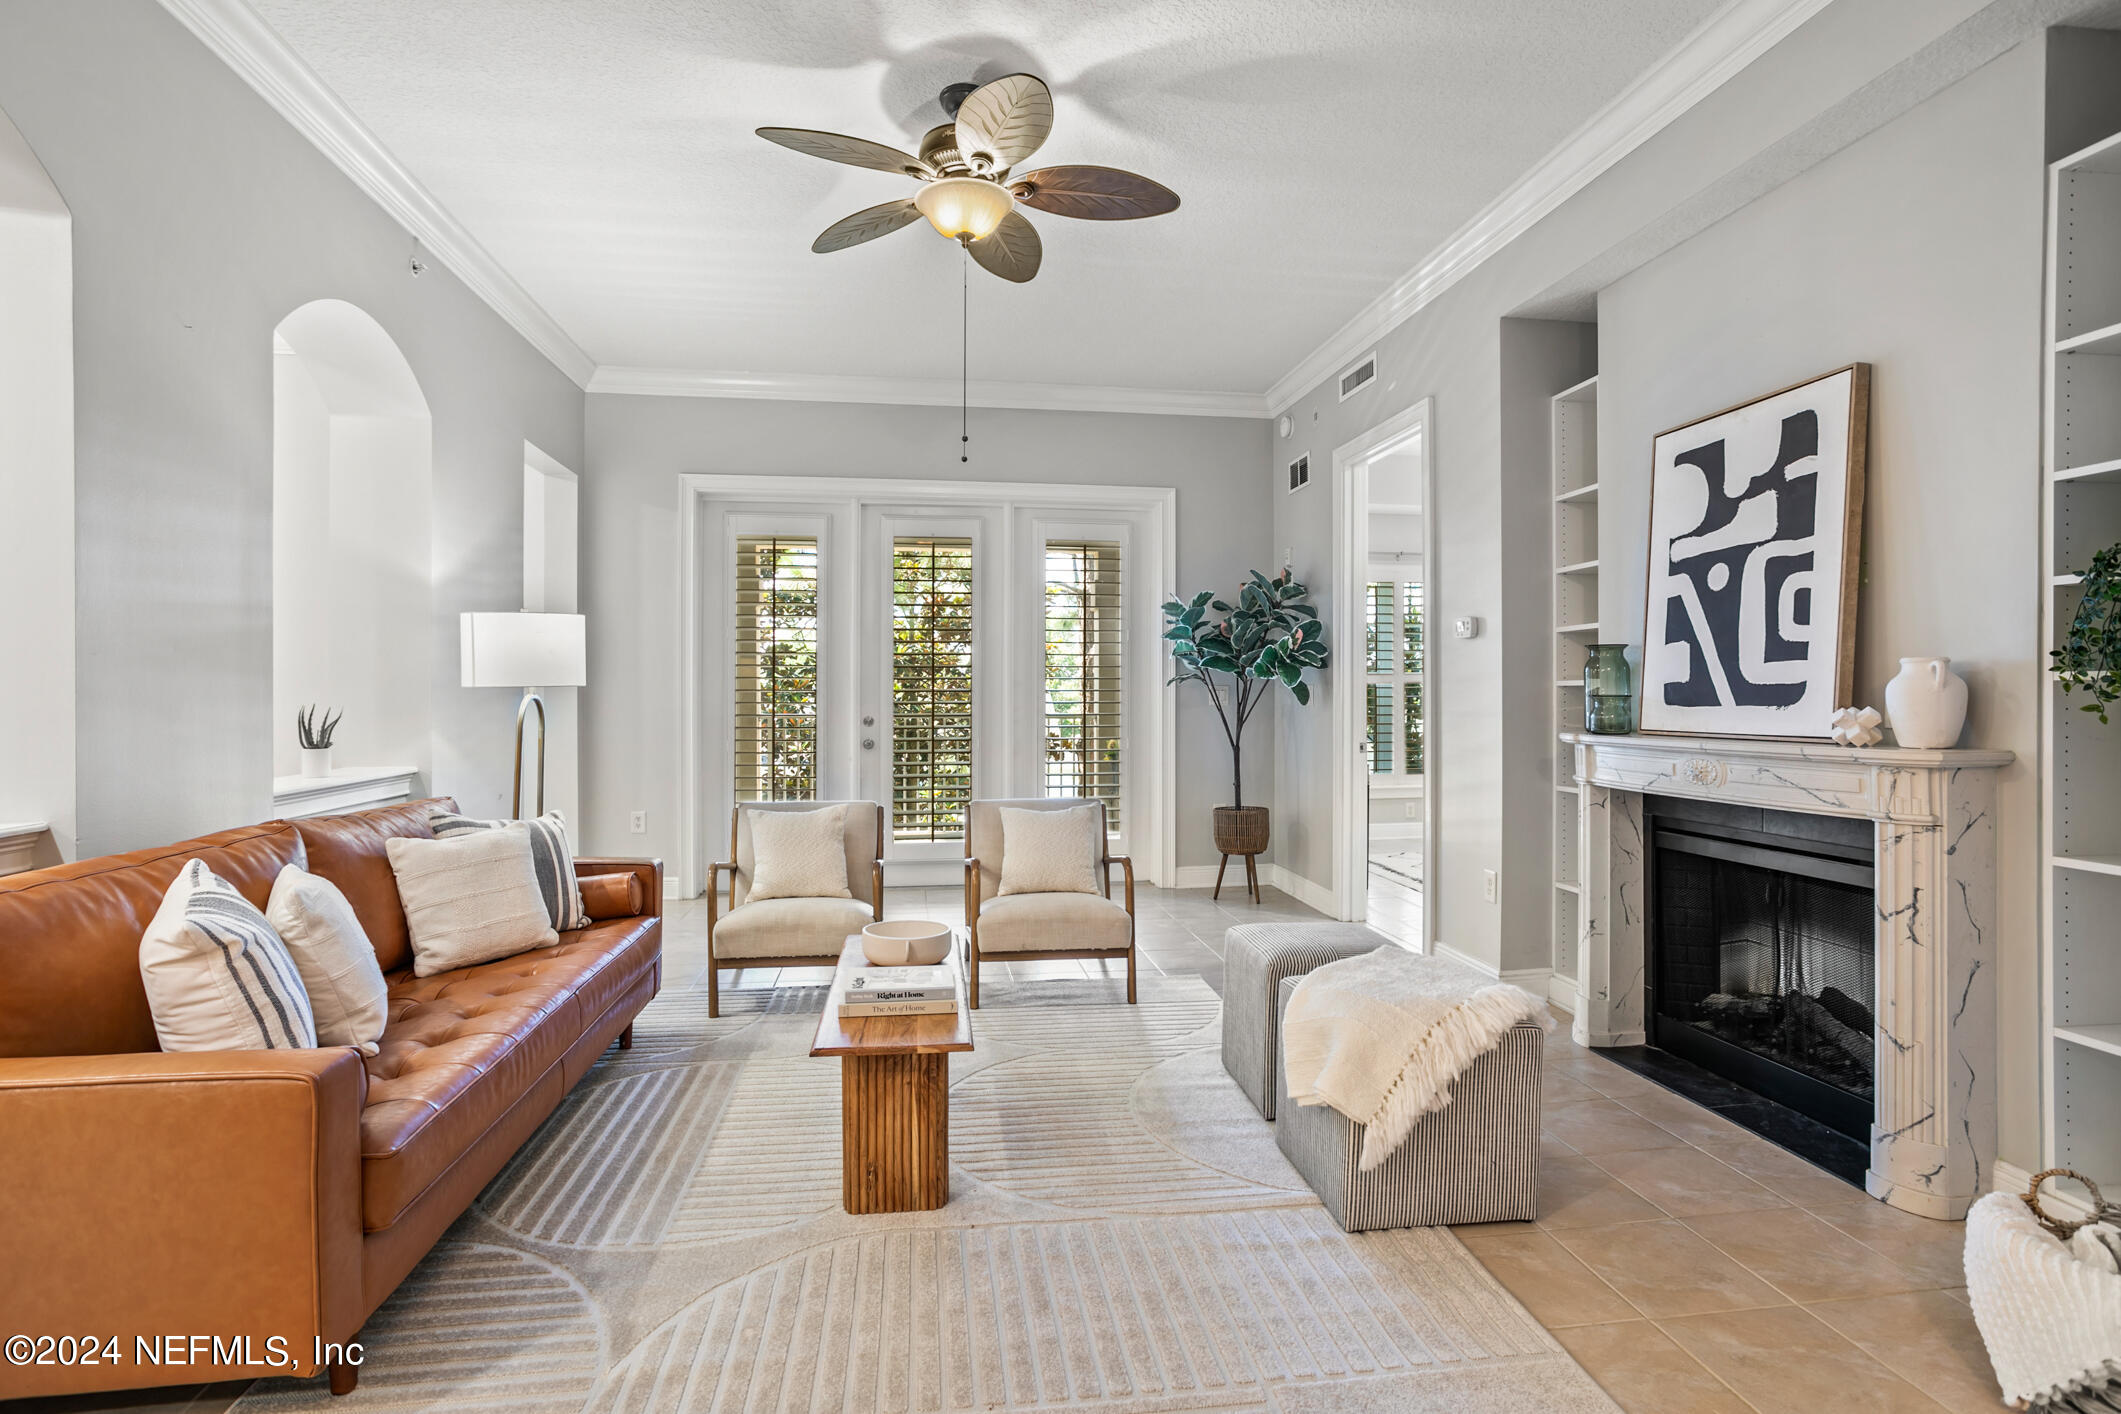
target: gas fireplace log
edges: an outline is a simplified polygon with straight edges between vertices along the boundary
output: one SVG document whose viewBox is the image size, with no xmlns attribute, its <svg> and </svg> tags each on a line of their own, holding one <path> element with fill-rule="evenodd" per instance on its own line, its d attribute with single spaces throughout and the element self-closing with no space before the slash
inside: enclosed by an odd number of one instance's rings
<svg viewBox="0 0 2121 1414">
<path fill-rule="evenodd" d="M 1871 1035 L 1859 1032 L 1846 1025 L 1816 998 L 1802 993 L 1792 993 L 1785 998 L 1786 1013 L 1793 1022 L 1808 1029 L 1813 1037 L 1838 1049 L 1867 1072 L 1874 1063 L 1875 1042 Z"/>
</svg>

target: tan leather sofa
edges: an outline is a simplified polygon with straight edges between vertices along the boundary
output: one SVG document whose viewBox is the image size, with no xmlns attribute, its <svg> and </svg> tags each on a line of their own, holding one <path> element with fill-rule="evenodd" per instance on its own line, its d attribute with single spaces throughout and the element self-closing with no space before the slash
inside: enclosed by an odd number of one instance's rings
<svg viewBox="0 0 2121 1414">
<path fill-rule="evenodd" d="M 0 1398 L 314 1373 L 322 1364 L 337 1394 L 353 1389 L 357 1368 L 318 1344 L 343 1346 L 612 1043 L 629 1044 L 633 1016 L 658 992 L 661 965 L 661 865 L 656 860 L 576 860 L 593 921 L 543 950 L 420 979 L 383 840 L 429 834 L 426 803 L 231 830 L 188 842 L 0 878 L 0 1334 L 54 1337 L 53 1364 L 0 1362 Z M 140 936 L 184 862 L 198 856 L 262 908 L 283 865 L 295 862 L 333 881 L 347 896 L 374 944 L 390 993 L 389 1021 L 377 1057 L 350 1049 L 164 1054 L 159 1049 L 136 961 Z M 222 1350 L 179 1343 L 185 1362 L 142 1363 L 136 1338 L 222 1337 Z M 81 1337 L 114 1338 L 119 1359 L 84 1364 Z M 269 1361 L 277 1337 L 290 1359 L 283 1369 L 247 1363 L 230 1338 L 249 1336 L 251 1362 Z"/>
</svg>

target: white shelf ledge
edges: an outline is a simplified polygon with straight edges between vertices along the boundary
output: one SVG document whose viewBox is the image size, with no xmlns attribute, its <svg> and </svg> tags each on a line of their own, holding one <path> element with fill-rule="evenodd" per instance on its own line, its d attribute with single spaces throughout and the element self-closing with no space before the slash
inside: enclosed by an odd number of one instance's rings
<svg viewBox="0 0 2121 1414">
<path fill-rule="evenodd" d="M 2121 355 L 2121 324 L 2113 324 L 2055 342 L 2054 352 L 2058 354 L 2074 354 Z"/>
<path fill-rule="evenodd" d="M 48 832 L 49 826 L 44 822 L 0 823 L 0 875 L 22 872 L 34 867 L 34 856 L 38 844 Z"/>
<path fill-rule="evenodd" d="M 2121 1024 L 2090 1025 L 2055 1026 L 2052 1033 L 2059 1039 L 2121 1057 Z"/>
<path fill-rule="evenodd" d="M 1573 785 L 1557 785 L 1555 788 L 1558 793 L 1572 795 L 1576 795 L 1580 793 L 1578 787 Z"/>
<path fill-rule="evenodd" d="M 1596 572 L 1599 567 L 1599 562 L 1596 558 L 1572 564 L 1559 567 L 1554 572 L 1558 575 L 1576 575 Z"/>
<path fill-rule="evenodd" d="M 2090 481 L 2121 480 L 2121 458 L 2056 471 L 2053 475 L 2053 480 L 2058 483 Z"/>
<path fill-rule="evenodd" d="M 2071 573 L 2053 575 L 2052 580 L 2053 587 L 2073 587 L 2082 584 L 2081 574 Z"/>
<path fill-rule="evenodd" d="M 273 781 L 274 810 L 277 818 L 292 819 L 342 813 L 411 799 L 419 784 L 420 769 L 416 766 L 344 767 L 323 778 L 298 775 L 277 777 Z"/>
<path fill-rule="evenodd" d="M 1558 505 L 1580 501 L 1595 501 L 1598 493 L 1598 483 L 1593 482 L 1569 491 L 1557 494 L 1554 498 Z"/>
<path fill-rule="evenodd" d="M 1555 684 L 1556 688 L 1571 688 L 1580 689 L 1584 687 L 1584 681 L 1579 677 L 1578 679 L 1564 679 L 1556 680 Z"/>
<path fill-rule="evenodd" d="M 1583 887 L 1578 883 L 1569 881 L 1555 880 L 1553 886 L 1557 890 L 1573 894 L 1580 895 Z"/>
<path fill-rule="evenodd" d="M 1600 626 L 1597 622 L 1590 622 L 1557 626 L 1556 634 L 1569 635 L 1586 633 L 1591 634 L 1598 634 Z"/>
<path fill-rule="evenodd" d="M 2053 857 L 2055 867 L 2087 872 L 2121 876 L 2121 857 L 2111 856 L 2058 856 Z"/>
</svg>

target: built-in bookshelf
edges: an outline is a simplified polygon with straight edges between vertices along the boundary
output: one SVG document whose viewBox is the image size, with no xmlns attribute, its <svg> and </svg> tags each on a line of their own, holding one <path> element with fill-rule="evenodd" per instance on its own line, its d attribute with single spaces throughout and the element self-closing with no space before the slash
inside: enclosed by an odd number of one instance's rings
<svg viewBox="0 0 2121 1414">
<path fill-rule="evenodd" d="M 2121 1187 L 2121 720 L 2104 726 L 2043 673 L 2047 726 L 2041 750 L 2041 795 L 2044 805 L 2042 904 L 2045 1162 L 2083 1171 L 2110 1190 Z M 2082 599 L 2080 573 L 2098 550 L 2121 541 L 2121 133 L 2052 164 L 2049 183 L 2045 475 L 2044 645 L 2059 646 Z"/>
<path fill-rule="evenodd" d="M 1575 1009 L 1582 893 L 1581 850 L 1583 827 L 1580 796 L 1574 774 L 1573 749 L 1559 740 L 1559 734 L 1584 729 L 1584 666 L 1587 646 L 1599 640 L 1599 560 L 1596 377 L 1556 394 L 1551 403 L 1552 517 L 1551 540 L 1554 710 L 1547 748 L 1554 752 L 1552 830 L 1552 961 L 1555 1001 Z"/>
</svg>

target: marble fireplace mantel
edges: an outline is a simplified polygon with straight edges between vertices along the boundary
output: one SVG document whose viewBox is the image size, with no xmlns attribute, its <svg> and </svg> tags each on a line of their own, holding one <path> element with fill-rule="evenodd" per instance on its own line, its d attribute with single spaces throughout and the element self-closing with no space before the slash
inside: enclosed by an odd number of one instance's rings
<svg viewBox="0 0 2121 1414">
<path fill-rule="evenodd" d="M 1566 732 L 1579 781 L 1580 932 L 1575 1040 L 1599 1048 L 1645 1043 L 1645 794 L 1675 795 L 1771 809 L 1871 819 L 1876 823 L 1876 1097 L 1866 1186 L 1872 1195 L 1907 1211 L 1938 1218 L 1958 1218 L 1989 1181 L 1995 1154 L 1995 771 L 2013 760 L 2011 752 L 1840 747 L 1830 743 L 1653 735 L 1605 736 Z"/>
</svg>

